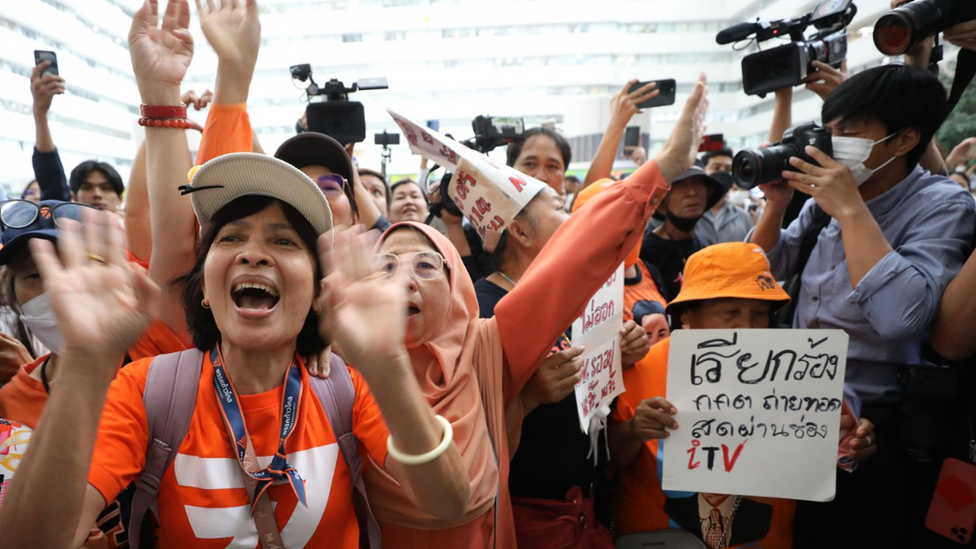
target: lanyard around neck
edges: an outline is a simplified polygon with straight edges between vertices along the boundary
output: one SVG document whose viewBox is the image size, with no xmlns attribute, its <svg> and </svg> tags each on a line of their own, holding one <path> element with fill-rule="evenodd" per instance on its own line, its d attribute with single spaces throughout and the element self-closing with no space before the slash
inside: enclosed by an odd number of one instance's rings
<svg viewBox="0 0 976 549">
<path fill-rule="evenodd" d="M 287 478 L 300 503 L 307 508 L 304 481 L 295 468 L 286 462 L 286 442 L 296 426 L 300 402 L 303 390 L 300 369 L 295 358 L 288 369 L 282 390 L 283 396 L 281 423 L 279 431 L 279 444 L 276 453 L 267 467 L 259 470 L 238 396 L 227 374 L 219 346 L 215 346 L 210 353 L 210 358 L 214 371 L 214 387 L 226 428 L 237 453 L 239 463 L 246 474 L 257 482 L 252 501 L 252 506 L 270 485 L 276 480 Z"/>
</svg>

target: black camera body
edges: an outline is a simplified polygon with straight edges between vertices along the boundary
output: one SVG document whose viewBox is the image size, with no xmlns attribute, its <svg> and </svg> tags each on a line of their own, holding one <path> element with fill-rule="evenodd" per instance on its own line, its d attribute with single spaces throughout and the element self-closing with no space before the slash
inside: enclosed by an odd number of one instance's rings
<svg viewBox="0 0 976 549">
<path fill-rule="evenodd" d="M 496 148 L 522 138 L 524 131 L 524 122 L 522 118 L 495 117 L 479 115 L 472 122 L 472 128 L 474 132 L 473 147 L 480 152 L 487 153 Z"/>
<path fill-rule="evenodd" d="M 875 25 L 873 37 L 876 46 L 880 52 L 890 56 L 903 54 L 925 38 L 935 35 L 949 27 L 960 23 L 976 19 L 976 2 L 969 0 L 915 0 L 904 4 L 882 16 Z"/>
<path fill-rule="evenodd" d="M 310 102 L 306 110 L 306 131 L 322 133 L 336 139 L 339 143 L 346 144 L 361 142 L 366 138 L 365 112 L 362 103 L 349 100 L 349 94 L 362 90 L 388 89 L 387 80 L 382 78 L 361 79 L 348 88 L 339 79 L 331 79 L 320 87 L 312 77 L 312 69 L 308 63 L 290 67 L 291 77 L 300 82 L 310 82 L 305 91 Z M 312 102 L 312 97 L 324 97 L 324 101 Z"/>
<path fill-rule="evenodd" d="M 805 146 L 814 146 L 828 155 L 832 155 L 831 132 L 829 128 L 817 126 L 814 122 L 807 122 L 790 128 L 785 132 L 782 140 L 764 149 L 743 149 L 734 157 L 732 171 L 733 179 L 739 187 L 747 189 L 782 179 L 782 171 L 797 171 L 789 162 L 790 157 L 797 157 L 811 164 L 820 165 L 805 152 Z"/>
<path fill-rule="evenodd" d="M 789 36 L 791 43 L 744 57 L 742 61 L 743 85 L 746 94 L 762 96 L 777 89 L 794 86 L 801 83 L 811 70 L 813 61 L 819 61 L 836 68 L 840 67 L 847 54 L 847 41 L 846 28 L 857 12 L 857 7 L 849 0 L 830 0 L 820 4 L 810 13 L 798 18 L 754 23 L 742 23 L 720 31 L 716 37 L 717 44 L 726 44 L 752 37 L 758 43 L 774 38 Z M 811 24 L 819 31 L 808 38 L 804 34 Z"/>
</svg>

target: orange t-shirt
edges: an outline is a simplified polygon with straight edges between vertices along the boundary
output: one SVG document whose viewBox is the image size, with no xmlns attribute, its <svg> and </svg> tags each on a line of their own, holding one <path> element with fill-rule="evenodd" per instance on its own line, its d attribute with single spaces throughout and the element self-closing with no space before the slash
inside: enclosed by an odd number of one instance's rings
<svg viewBox="0 0 976 549">
<path fill-rule="evenodd" d="M 617 472 L 613 503 L 614 518 L 617 535 L 656 530 L 682 528 L 701 538 L 703 521 L 707 520 L 711 506 L 702 494 L 690 492 L 674 492 L 662 490 L 660 482 L 666 443 L 660 440 L 653 440 L 644 443 L 639 454 L 629 466 Z M 792 522 L 795 509 L 795 500 L 744 497 L 731 525 L 731 547 L 747 547 L 751 549 L 788 549 L 792 547 Z M 670 339 L 664 339 L 652 347 L 646 357 L 633 368 L 623 371 L 623 378 L 627 391 L 617 398 L 611 420 L 620 423 L 632 419 L 641 400 L 658 396 L 666 396 L 668 355 Z M 720 511 L 724 518 L 728 511 L 720 507 Z"/>
<path fill-rule="evenodd" d="M 14 378 L 0 389 L 0 418 L 16 421 L 30 428 L 35 429 L 48 397 L 41 381 L 34 378 L 29 375 L 44 362 L 51 354 L 40 357 L 33 362 L 21 366 Z"/>
<path fill-rule="evenodd" d="M 214 390 L 212 366 L 208 356 L 204 361 L 191 424 L 174 460 L 163 477 L 158 494 L 159 520 L 157 548 L 222 549 L 226 547 L 259 548 L 259 543 L 242 478 L 242 472 L 224 424 Z M 304 479 L 308 507 L 302 507 L 288 482 L 277 481 L 268 490 L 285 547 L 331 547 L 351 549 L 358 548 L 359 530 L 353 504 L 350 474 L 323 409 L 310 386 L 304 365 L 300 365 L 303 388 L 296 427 L 287 442 L 288 461 Z M 142 398 L 151 360 L 145 359 L 125 367 L 111 385 L 101 419 L 88 481 L 110 502 L 143 471 L 148 440 L 147 417 Z M 283 395 L 280 387 L 257 395 L 240 395 L 240 402 L 260 464 L 267 465 L 277 449 Z M 388 432 L 373 399 L 360 375 L 350 368 L 357 396 L 353 410 L 353 433 L 360 442 L 360 451 L 380 464 L 385 463 Z"/>
</svg>

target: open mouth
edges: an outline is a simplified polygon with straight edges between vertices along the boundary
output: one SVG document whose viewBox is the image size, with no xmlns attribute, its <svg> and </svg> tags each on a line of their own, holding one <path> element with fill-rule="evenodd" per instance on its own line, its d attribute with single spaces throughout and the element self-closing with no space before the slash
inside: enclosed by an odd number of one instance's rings
<svg viewBox="0 0 976 549">
<path fill-rule="evenodd" d="M 236 306 L 241 309 L 247 309 L 259 311 L 268 311 L 274 308 L 280 299 L 277 289 L 270 285 L 250 282 L 243 282 L 234 286 L 231 296 Z"/>
<path fill-rule="evenodd" d="M 408 318 L 414 317 L 415 316 L 420 313 L 420 309 L 417 307 L 412 305 L 408 305 L 407 310 L 407 314 Z"/>
</svg>

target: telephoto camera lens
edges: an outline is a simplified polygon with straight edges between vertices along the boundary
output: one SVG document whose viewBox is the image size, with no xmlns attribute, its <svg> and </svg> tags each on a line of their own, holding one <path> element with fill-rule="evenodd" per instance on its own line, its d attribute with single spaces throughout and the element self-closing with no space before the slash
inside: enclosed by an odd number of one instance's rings
<svg viewBox="0 0 976 549">
<path fill-rule="evenodd" d="M 788 161 L 790 157 L 800 155 L 795 145 L 785 144 L 762 149 L 745 149 L 740 151 L 733 160 L 732 175 L 735 182 L 741 188 L 750 189 L 760 185 L 782 179 L 782 172 L 788 168 Z"/>
<path fill-rule="evenodd" d="M 971 0 L 915 0 L 902 5 L 882 16 L 875 25 L 873 39 L 878 50 L 886 55 L 892 56 L 904 54 L 919 42 L 944 30 L 952 25 L 973 19 L 976 15 Z"/>
</svg>

